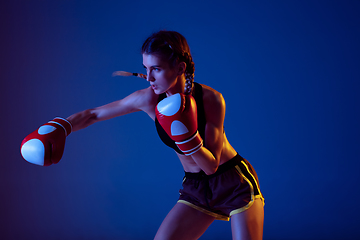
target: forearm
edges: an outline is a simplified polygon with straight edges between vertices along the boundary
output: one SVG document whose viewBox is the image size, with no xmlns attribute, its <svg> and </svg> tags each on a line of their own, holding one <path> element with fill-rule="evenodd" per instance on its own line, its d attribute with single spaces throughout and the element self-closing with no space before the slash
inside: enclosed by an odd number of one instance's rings
<svg viewBox="0 0 360 240">
<path fill-rule="evenodd" d="M 215 173 L 219 165 L 220 159 L 215 158 L 213 154 L 206 148 L 205 147 L 201 147 L 198 151 L 192 154 L 191 156 L 196 164 L 208 175 Z"/>
<path fill-rule="evenodd" d="M 85 128 L 98 121 L 97 116 L 93 109 L 88 109 L 74 114 L 68 117 L 67 119 L 72 125 L 72 130 L 73 132 Z"/>
<path fill-rule="evenodd" d="M 73 132 L 87 127 L 97 122 L 106 120 L 127 114 L 137 111 L 139 110 L 135 108 L 130 104 L 124 103 L 124 100 L 119 100 L 114 102 L 98 107 L 91 109 L 86 110 L 76 113 L 72 115 L 67 118 L 73 125 Z"/>
</svg>

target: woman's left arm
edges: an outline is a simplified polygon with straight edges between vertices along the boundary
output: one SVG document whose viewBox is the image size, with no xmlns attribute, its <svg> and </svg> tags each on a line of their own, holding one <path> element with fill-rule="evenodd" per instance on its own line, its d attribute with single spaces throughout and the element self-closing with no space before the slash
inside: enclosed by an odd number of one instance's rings
<svg viewBox="0 0 360 240">
<path fill-rule="evenodd" d="M 206 90 L 206 93 L 204 90 L 204 107 L 206 120 L 205 133 L 205 141 L 206 145 L 193 154 L 191 156 L 198 166 L 208 175 L 215 173 L 219 165 L 220 161 L 221 154 L 223 147 L 224 136 L 223 131 L 223 127 L 225 115 L 225 102 L 223 96 L 219 93 L 213 90 Z"/>
</svg>

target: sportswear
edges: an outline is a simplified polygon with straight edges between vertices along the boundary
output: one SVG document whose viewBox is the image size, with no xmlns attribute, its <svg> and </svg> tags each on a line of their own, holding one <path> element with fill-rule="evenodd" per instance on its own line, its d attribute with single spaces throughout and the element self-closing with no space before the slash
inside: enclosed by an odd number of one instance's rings
<svg viewBox="0 0 360 240">
<path fill-rule="evenodd" d="M 218 170 L 213 175 L 207 175 L 202 171 L 195 173 L 185 172 L 185 176 L 183 180 L 183 189 L 179 190 L 180 196 L 178 202 L 185 204 L 191 207 L 214 217 L 218 220 L 224 220 L 228 221 L 231 216 L 244 211 L 251 207 L 255 199 L 260 198 L 264 202 L 264 198 L 261 192 L 257 175 L 253 167 L 248 161 L 237 154 L 236 156 L 219 166 Z"/>
</svg>

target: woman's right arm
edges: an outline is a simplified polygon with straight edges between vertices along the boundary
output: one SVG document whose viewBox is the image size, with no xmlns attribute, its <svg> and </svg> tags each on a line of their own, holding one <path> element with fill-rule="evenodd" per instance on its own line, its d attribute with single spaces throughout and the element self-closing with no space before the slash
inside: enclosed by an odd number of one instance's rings
<svg viewBox="0 0 360 240">
<path fill-rule="evenodd" d="M 151 118 L 154 113 L 152 113 L 152 109 L 155 109 L 151 106 L 155 103 L 156 105 L 156 96 L 150 88 L 137 91 L 122 99 L 99 107 L 82 111 L 74 114 L 68 117 L 67 120 L 71 122 L 72 126 L 72 131 L 76 131 L 87 127 L 97 122 L 106 120 L 134 112 L 141 111 L 145 111 Z"/>
</svg>

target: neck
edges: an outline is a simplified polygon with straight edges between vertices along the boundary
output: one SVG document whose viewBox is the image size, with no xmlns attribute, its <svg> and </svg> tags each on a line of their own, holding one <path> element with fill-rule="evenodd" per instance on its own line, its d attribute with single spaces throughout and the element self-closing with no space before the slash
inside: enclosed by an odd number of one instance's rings
<svg viewBox="0 0 360 240">
<path fill-rule="evenodd" d="M 166 92 L 167 97 L 177 93 L 184 93 L 185 85 L 185 79 L 184 74 L 180 76 L 175 80 L 174 85 L 170 87 Z"/>
</svg>

